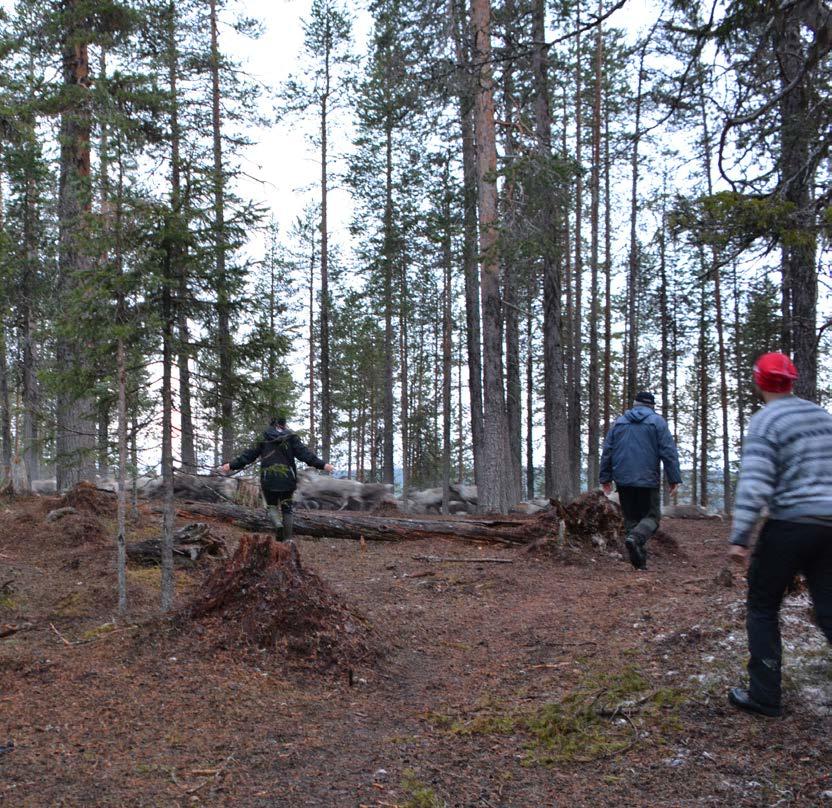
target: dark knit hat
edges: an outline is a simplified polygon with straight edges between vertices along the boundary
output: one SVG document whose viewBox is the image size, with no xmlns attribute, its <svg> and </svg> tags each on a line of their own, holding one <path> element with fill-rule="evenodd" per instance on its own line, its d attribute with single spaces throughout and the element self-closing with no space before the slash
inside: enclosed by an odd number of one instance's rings
<svg viewBox="0 0 832 808">
<path fill-rule="evenodd" d="M 655 398 L 653 394 L 647 391 L 641 391 L 636 394 L 635 399 L 636 402 L 646 404 L 651 407 L 655 407 Z"/>
<path fill-rule="evenodd" d="M 272 419 L 271 424 L 274 426 L 286 427 L 287 419 L 286 413 L 280 412 Z"/>
</svg>

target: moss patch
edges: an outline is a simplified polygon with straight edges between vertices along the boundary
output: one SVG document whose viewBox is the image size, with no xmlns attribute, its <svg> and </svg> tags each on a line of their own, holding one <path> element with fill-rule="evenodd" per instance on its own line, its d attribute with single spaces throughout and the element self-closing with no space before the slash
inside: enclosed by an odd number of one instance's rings
<svg viewBox="0 0 832 808">
<path fill-rule="evenodd" d="M 630 748 L 638 740 L 640 729 L 649 728 L 659 733 L 676 731 L 682 727 L 677 710 L 689 700 L 682 691 L 670 688 L 652 689 L 648 680 L 636 668 L 628 667 L 621 671 L 588 678 L 574 691 L 565 695 L 560 701 L 547 703 L 533 708 L 508 709 L 492 702 L 482 706 L 473 718 L 452 723 L 448 731 L 459 735 L 492 734 L 517 735 L 525 738 L 525 765 L 567 762 L 587 762 L 610 756 Z M 435 721 L 440 728 L 445 721 Z"/>
<path fill-rule="evenodd" d="M 414 772 L 408 769 L 404 771 L 401 786 L 406 798 L 404 802 L 398 804 L 403 808 L 444 808 L 446 804 L 445 801 L 438 797 L 433 789 L 417 779 Z"/>
</svg>

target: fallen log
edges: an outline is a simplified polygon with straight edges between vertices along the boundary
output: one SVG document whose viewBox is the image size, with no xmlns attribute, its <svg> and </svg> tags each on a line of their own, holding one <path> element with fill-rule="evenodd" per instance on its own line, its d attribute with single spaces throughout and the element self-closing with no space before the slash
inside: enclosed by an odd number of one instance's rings
<svg viewBox="0 0 832 808">
<path fill-rule="evenodd" d="M 527 544 L 533 540 L 557 536 L 559 518 L 554 510 L 547 510 L 529 517 L 521 515 L 489 518 L 427 519 L 393 518 L 367 515 L 353 512 L 296 511 L 294 515 L 295 533 L 316 537 L 374 541 L 397 541 L 432 538 L 497 543 L 514 546 Z M 264 512 L 241 507 L 229 503 L 181 502 L 177 504 L 177 513 L 186 518 L 193 515 L 209 517 L 234 523 L 245 529 L 258 532 L 272 532 L 272 524 Z"/>
</svg>

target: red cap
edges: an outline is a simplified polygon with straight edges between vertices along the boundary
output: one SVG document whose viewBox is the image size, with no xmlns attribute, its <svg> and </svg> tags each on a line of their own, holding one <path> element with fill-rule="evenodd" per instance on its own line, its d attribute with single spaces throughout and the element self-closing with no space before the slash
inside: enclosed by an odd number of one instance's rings
<svg viewBox="0 0 832 808">
<path fill-rule="evenodd" d="M 763 391 L 775 393 L 786 393 L 791 391 L 794 382 L 798 377 L 797 369 L 789 357 L 782 353 L 776 352 L 762 355 L 754 365 L 753 378 L 756 385 Z"/>
</svg>

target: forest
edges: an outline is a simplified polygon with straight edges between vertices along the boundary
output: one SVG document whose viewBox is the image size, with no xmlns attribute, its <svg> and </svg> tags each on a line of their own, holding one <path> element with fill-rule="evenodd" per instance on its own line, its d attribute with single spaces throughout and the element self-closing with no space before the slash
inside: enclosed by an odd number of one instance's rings
<svg viewBox="0 0 832 808">
<path fill-rule="evenodd" d="M 745 661 L 739 628 L 743 583 L 726 565 L 724 550 L 748 419 L 760 408 L 751 371 L 761 353 L 783 351 L 797 367 L 796 395 L 825 406 L 831 398 L 832 5 L 824 0 L 446 0 L 314 0 L 296 4 L 213 0 L 5 0 L 0 3 L 0 615 L 0 801 L 24 805 L 571 806 L 815 805 L 832 798 L 829 654 L 811 622 L 805 588 L 796 583 L 786 604 L 789 714 L 773 735 L 760 721 L 737 722 L 723 696 Z M 639 391 L 651 391 L 679 449 L 683 483 L 671 496 L 645 572 L 625 566 L 621 511 L 598 490 L 602 441 Z M 255 478 L 228 479 L 217 472 L 281 416 L 335 476 L 307 473 L 296 497 L 298 542 L 272 542 Z M 262 41 L 272 42 L 274 66 L 250 59 Z"/>
<path fill-rule="evenodd" d="M 476 481 L 483 510 L 501 511 L 534 495 L 568 498 L 597 485 L 599 442 L 639 389 L 653 389 L 682 453 L 687 500 L 729 511 L 739 449 L 754 402 L 749 366 L 764 351 L 779 348 L 795 357 L 801 397 L 823 400 L 829 275 L 829 19 L 822 2 L 655 3 L 642 30 L 623 30 L 626 2 L 449 6 L 391 0 L 356 9 L 321 0 L 305 13 L 296 75 L 253 78 L 220 35 L 257 38 L 264 24 L 231 2 L 78 2 L 18 2 L 3 12 L 0 35 L 7 68 L 2 82 L 0 410 L 3 478 L 24 492 L 34 480 L 54 477 L 59 491 L 97 475 L 204 471 L 232 457 L 280 409 L 311 445 L 349 477 L 407 488 Z M 253 134 L 269 123 L 307 126 L 311 170 L 302 214 L 291 221 L 240 194 Z M 328 224 L 333 187 L 349 193 L 349 232 L 333 239 Z M 358 13 L 370 25 L 364 43 L 352 31 Z"/>
</svg>

